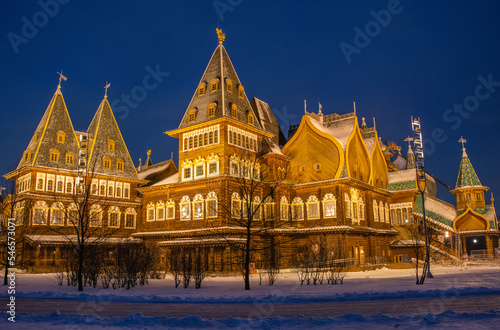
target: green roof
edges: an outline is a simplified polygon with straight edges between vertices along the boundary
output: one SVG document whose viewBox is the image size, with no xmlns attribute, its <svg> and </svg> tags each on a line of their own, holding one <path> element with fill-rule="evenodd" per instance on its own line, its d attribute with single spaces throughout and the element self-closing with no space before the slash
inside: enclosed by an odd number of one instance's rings
<svg viewBox="0 0 500 330">
<path fill-rule="evenodd" d="M 474 186 L 482 186 L 480 181 L 464 149 L 462 158 L 460 166 L 457 180 L 455 188 L 460 188 Z"/>
</svg>

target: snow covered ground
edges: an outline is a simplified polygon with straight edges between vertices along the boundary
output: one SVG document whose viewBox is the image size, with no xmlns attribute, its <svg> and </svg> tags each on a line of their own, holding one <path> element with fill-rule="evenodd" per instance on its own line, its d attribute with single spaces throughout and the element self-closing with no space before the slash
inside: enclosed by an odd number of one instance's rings
<svg viewBox="0 0 500 330">
<path fill-rule="evenodd" d="M 500 267 L 447 267 L 439 266 L 432 269 L 435 278 L 426 280 L 424 285 L 415 285 L 414 269 L 397 270 L 383 269 L 372 271 L 349 273 L 343 285 L 300 285 L 294 273 L 282 273 L 274 286 L 259 285 L 259 276 L 253 275 L 250 292 L 243 290 L 242 277 L 213 277 L 205 279 L 200 290 L 191 286 L 186 289 L 174 287 L 172 278 L 153 280 L 146 286 L 118 290 L 86 287 L 83 293 L 78 293 L 74 287 L 57 286 L 53 274 L 18 274 L 16 281 L 16 298 L 18 304 L 22 304 L 22 299 L 89 301 L 97 303 L 134 302 L 185 304 L 235 304 L 304 304 L 304 314 L 295 316 L 264 314 L 251 319 L 229 317 L 217 319 L 202 319 L 194 310 L 188 317 L 145 316 L 139 312 L 128 316 L 80 316 L 61 313 L 57 310 L 47 314 L 36 314 L 27 313 L 17 314 L 15 325 L 7 320 L 8 314 L 1 310 L 0 328 L 37 329 L 91 329 L 103 327 L 114 329 L 127 327 L 147 329 L 166 328 L 188 328 L 221 329 L 230 328 L 253 329 L 274 329 L 279 328 L 298 329 L 361 328 L 368 327 L 378 329 L 396 327 L 405 329 L 424 328 L 458 328 L 473 327 L 477 329 L 497 328 L 500 321 Z M 488 296 L 498 297 L 498 304 L 492 304 L 490 309 L 475 313 L 447 311 L 445 303 L 434 306 L 424 306 L 413 313 L 382 315 L 375 310 L 367 313 L 319 317 L 308 316 L 307 304 L 322 302 L 342 302 L 383 301 L 399 299 L 427 298 L 452 299 L 456 297 L 473 297 Z M 0 297 L 3 307 L 9 297 L 6 290 L 1 290 Z"/>
</svg>

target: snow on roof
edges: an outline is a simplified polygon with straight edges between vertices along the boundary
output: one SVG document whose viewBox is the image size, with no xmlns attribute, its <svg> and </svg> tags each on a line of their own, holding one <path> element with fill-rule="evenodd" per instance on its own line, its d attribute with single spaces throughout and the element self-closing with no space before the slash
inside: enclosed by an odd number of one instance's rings
<svg viewBox="0 0 500 330">
<path fill-rule="evenodd" d="M 178 173 L 176 173 L 168 177 L 153 184 L 152 186 L 159 186 L 167 184 L 178 183 L 179 181 L 179 177 Z"/>
<path fill-rule="evenodd" d="M 393 162 L 394 166 L 400 170 L 405 170 L 406 168 L 406 160 L 402 155 L 398 154 L 395 160 Z"/>
<path fill-rule="evenodd" d="M 495 209 L 494 207 L 490 207 L 486 213 L 484 215 L 489 221 L 493 221 L 496 220 L 495 214 L 496 215 Z"/>
<path fill-rule="evenodd" d="M 74 244 L 77 240 L 77 235 L 67 235 L 67 237 L 62 235 L 26 235 L 26 238 L 31 241 L 43 244 L 45 243 L 50 244 L 69 244 L 70 239 Z M 116 244 L 120 243 L 137 244 L 142 242 L 142 240 L 134 238 L 128 237 L 121 238 L 117 237 L 109 237 L 105 238 L 101 237 L 88 237 L 86 239 L 88 243 L 93 243 L 97 241 L 98 244 Z"/>
<path fill-rule="evenodd" d="M 183 239 L 175 240 L 161 241 L 157 244 L 160 246 L 181 245 L 197 245 L 202 244 L 225 243 L 243 243 L 247 240 L 243 238 L 234 238 L 228 237 L 226 238 L 222 237 L 220 238 L 214 238 L 192 239 Z"/>
<path fill-rule="evenodd" d="M 404 170 L 393 172 L 389 172 L 389 184 L 397 183 L 401 182 L 414 181 L 416 180 L 416 174 L 415 169 L 410 169 L 408 170 Z"/>
<path fill-rule="evenodd" d="M 364 142 L 367 148 L 369 155 L 371 155 L 372 149 L 373 149 L 375 144 L 375 140 L 374 135 L 373 136 L 363 137 Z"/>
<path fill-rule="evenodd" d="M 170 159 L 165 161 L 164 161 L 147 167 L 139 172 L 138 173 L 139 179 L 143 180 L 148 176 L 155 173 L 160 172 L 168 167 L 171 161 Z"/>
<path fill-rule="evenodd" d="M 435 213 L 451 221 L 452 221 L 457 217 L 457 213 L 455 208 L 452 206 L 446 203 L 444 203 L 437 199 L 427 197 L 425 201 L 425 207 L 427 211 L 430 211 Z"/>
<path fill-rule="evenodd" d="M 213 232 L 225 230 L 246 230 L 246 228 L 245 227 L 237 226 L 219 226 L 221 227 L 203 228 L 194 229 L 180 230 L 165 230 L 159 231 L 143 232 L 139 232 L 132 234 L 133 237 L 142 236 L 150 236 L 167 235 L 171 235 L 188 233 L 199 232 L 199 233 L 206 232 Z"/>
</svg>

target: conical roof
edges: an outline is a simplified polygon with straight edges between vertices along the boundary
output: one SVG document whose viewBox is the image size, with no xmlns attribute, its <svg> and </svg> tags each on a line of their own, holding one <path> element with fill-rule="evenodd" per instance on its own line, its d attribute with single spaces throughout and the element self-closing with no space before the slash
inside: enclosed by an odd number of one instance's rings
<svg viewBox="0 0 500 330">
<path fill-rule="evenodd" d="M 122 136 L 119 128 L 107 98 L 106 96 L 99 106 L 97 111 L 87 131 L 89 135 L 90 145 L 88 165 L 90 169 L 96 173 L 108 175 L 112 175 L 132 179 L 139 179 L 134 165 Z M 109 157 L 111 161 L 111 168 L 104 168 L 104 157 Z M 123 161 L 123 169 L 119 169 L 117 165 L 117 161 Z"/>
<path fill-rule="evenodd" d="M 463 153 L 455 188 L 460 188 L 476 186 L 482 187 L 481 183 L 476 173 L 466 152 L 464 146 Z"/>
<path fill-rule="evenodd" d="M 244 123 L 248 123 L 249 113 L 253 113 L 253 118 L 257 118 L 244 91 L 244 87 L 238 77 L 231 61 L 222 43 L 219 43 L 212 56 L 198 85 L 180 124 L 179 129 L 198 124 L 222 117 L 230 117 Z M 213 114 L 209 114 L 208 108 L 211 103 L 215 106 L 215 110 Z M 262 128 L 258 120 L 254 120 L 252 125 L 258 128 Z M 234 106 L 238 109 L 235 117 L 231 111 Z M 188 115 L 194 111 L 194 119 Z M 214 82 L 217 84 L 215 88 L 211 87 Z"/>
<path fill-rule="evenodd" d="M 408 149 L 406 160 L 406 169 L 414 169 L 416 168 L 415 157 L 413 150 L 412 151 L 411 146 L 409 142 Z"/>
<path fill-rule="evenodd" d="M 55 167 L 61 169 L 75 169 L 74 160 L 79 150 L 77 139 L 60 87 L 58 87 L 51 100 L 41 120 L 38 125 L 32 138 L 17 168 L 29 166 Z M 58 157 L 51 159 L 50 154 L 56 150 Z M 66 161 L 66 155 L 73 155 L 71 163 Z"/>
</svg>

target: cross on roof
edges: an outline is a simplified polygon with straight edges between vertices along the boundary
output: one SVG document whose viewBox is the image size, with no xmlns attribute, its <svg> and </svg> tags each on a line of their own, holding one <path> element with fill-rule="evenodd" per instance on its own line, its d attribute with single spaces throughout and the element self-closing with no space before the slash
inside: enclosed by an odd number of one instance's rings
<svg viewBox="0 0 500 330">
<path fill-rule="evenodd" d="M 465 144 L 467 141 L 462 137 L 457 141 L 461 143 L 462 143 L 462 148 L 465 152 Z"/>
<path fill-rule="evenodd" d="M 57 72 L 57 73 L 59 76 L 59 81 L 58 88 L 61 88 L 61 82 L 62 80 L 67 81 L 65 80 L 69 79 L 62 74 L 63 70 L 61 68 L 61 72 Z"/>
<path fill-rule="evenodd" d="M 403 141 L 408 142 L 408 143 L 410 147 L 411 143 L 414 139 L 411 137 L 409 136 Z"/>
<path fill-rule="evenodd" d="M 110 86 L 110 83 L 106 82 L 106 86 L 104 87 L 105 89 L 105 96 L 103 97 L 107 98 L 107 90 Z"/>
</svg>

